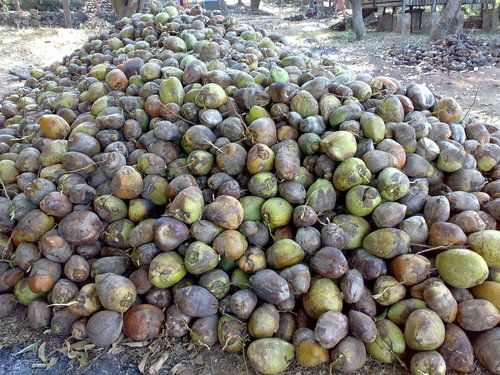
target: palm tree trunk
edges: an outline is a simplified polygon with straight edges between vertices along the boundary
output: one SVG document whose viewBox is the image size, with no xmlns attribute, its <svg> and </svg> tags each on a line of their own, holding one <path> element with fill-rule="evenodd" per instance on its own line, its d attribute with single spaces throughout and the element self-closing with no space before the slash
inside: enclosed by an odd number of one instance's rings
<svg viewBox="0 0 500 375">
<path fill-rule="evenodd" d="M 459 9 L 460 5 L 460 0 L 448 0 L 448 1 L 444 9 L 438 22 L 431 31 L 430 38 L 433 41 L 435 41 L 443 38 L 449 31 L 448 31 Z"/>
<path fill-rule="evenodd" d="M 63 0 L 64 21 L 64 23 L 66 28 L 71 28 L 72 26 L 71 14 L 69 4 L 69 0 Z"/>
<path fill-rule="evenodd" d="M 363 19 L 362 10 L 362 5 L 361 0 L 351 0 L 353 19 L 352 17 L 352 22 L 355 34 L 356 34 L 356 39 L 359 40 L 363 39 L 366 34 L 366 30 Z"/>
</svg>

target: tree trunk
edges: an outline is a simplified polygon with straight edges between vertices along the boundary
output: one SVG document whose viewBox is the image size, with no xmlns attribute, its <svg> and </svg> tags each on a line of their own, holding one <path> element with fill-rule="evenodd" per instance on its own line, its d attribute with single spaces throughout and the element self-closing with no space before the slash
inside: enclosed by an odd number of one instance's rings
<svg viewBox="0 0 500 375">
<path fill-rule="evenodd" d="M 362 5 L 361 0 L 351 0 L 353 18 L 352 16 L 352 22 L 355 34 L 356 34 L 356 39 L 359 40 L 363 39 L 363 38 L 366 34 L 366 30 L 363 19 L 362 12 Z"/>
<path fill-rule="evenodd" d="M 219 7 L 221 10 L 223 15 L 228 15 L 228 9 L 227 4 L 225 0 L 219 0 Z"/>
<path fill-rule="evenodd" d="M 139 1 L 137 12 L 142 13 L 144 13 L 145 7 L 146 5 L 146 1 L 144 0 L 140 1 L 140 0 Z"/>
<path fill-rule="evenodd" d="M 129 17 L 135 13 L 143 11 L 146 1 L 147 0 L 111 0 L 111 4 L 115 12 L 118 19 L 125 17 Z"/>
<path fill-rule="evenodd" d="M 124 0 L 111 0 L 111 4 L 114 11 L 117 17 L 117 19 L 120 19 L 124 17 L 125 15 L 126 5 L 126 1 Z"/>
<path fill-rule="evenodd" d="M 13 1 L 15 8 L 16 11 L 20 11 L 22 10 L 20 6 L 20 2 L 19 0 L 15 0 Z"/>
<path fill-rule="evenodd" d="M 130 16 L 137 12 L 138 12 L 139 6 L 139 0 L 128 0 L 127 3 L 126 15 L 129 17 Z"/>
<path fill-rule="evenodd" d="M 258 10 L 260 5 L 261 0 L 251 0 L 250 2 L 251 10 Z"/>
<path fill-rule="evenodd" d="M 438 22 L 432 30 L 430 36 L 430 40 L 435 41 L 441 39 L 447 34 L 460 6 L 460 0 L 448 0 L 444 9 Z"/>
<path fill-rule="evenodd" d="M 64 23 L 66 28 L 71 28 L 72 26 L 71 14 L 69 4 L 69 0 L 63 0 L 64 21 Z"/>
</svg>

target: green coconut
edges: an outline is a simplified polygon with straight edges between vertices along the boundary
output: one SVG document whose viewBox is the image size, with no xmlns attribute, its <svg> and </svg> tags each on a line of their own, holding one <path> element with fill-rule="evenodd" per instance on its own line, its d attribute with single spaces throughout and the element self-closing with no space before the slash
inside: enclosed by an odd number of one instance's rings
<svg viewBox="0 0 500 375">
<path fill-rule="evenodd" d="M 445 328 L 443 322 L 435 312 L 429 309 L 424 308 L 412 312 L 408 317 L 405 325 L 404 334 L 406 343 L 413 349 L 418 350 L 432 350 L 436 349 L 444 342 L 445 336 Z"/>
<path fill-rule="evenodd" d="M 410 182 L 408 178 L 404 173 L 397 169 L 392 167 L 388 167 L 381 171 L 377 179 L 377 188 L 384 199 L 390 201 L 395 201 L 401 198 L 407 194 L 410 188 Z"/>
<path fill-rule="evenodd" d="M 251 366 L 259 373 L 269 375 L 278 374 L 286 370 L 295 357 L 295 350 L 293 345 L 285 341 L 278 338 L 264 338 L 253 341 L 247 349 L 247 355 Z"/>
<path fill-rule="evenodd" d="M 184 262 L 181 256 L 175 252 L 165 252 L 158 255 L 152 260 L 149 269 L 149 280 L 156 288 L 168 288 L 174 285 L 178 282 L 185 276 L 187 272 L 184 266 Z"/>
<path fill-rule="evenodd" d="M 371 232 L 371 227 L 368 221 L 361 217 L 353 215 L 347 214 L 344 214 L 336 216 L 332 219 L 332 223 L 338 225 L 346 234 L 347 242 L 346 249 L 354 249 L 362 246 L 364 238 Z"/>
<path fill-rule="evenodd" d="M 304 118 L 311 116 L 317 115 L 319 112 L 319 105 L 313 95 L 307 91 L 301 90 L 291 99 L 290 103 L 290 107 L 291 111 L 297 112 L 299 114 Z"/>
<path fill-rule="evenodd" d="M 385 138 L 385 125 L 384 121 L 381 117 L 370 112 L 365 112 L 361 115 L 360 122 L 361 128 L 363 132 L 363 136 L 372 139 L 374 143 L 378 143 Z"/>
<path fill-rule="evenodd" d="M 494 230 L 489 229 L 470 234 L 467 239 L 467 243 L 471 249 L 482 257 L 486 262 L 489 267 L 500 267 L 500 231 Z"/>
<path fill-rule="evenodd" d="M 369 186 L 359 185 L 352 188 L 347 192 L 346 197 L 346 207 L 349 212 L 354 215 L 363 217 L 368 215 L 373 212 L 374 209 L 382 203 L 382 198 L 376 188 Z"/>
<path fill-rule="evenodd" d="M 324 313 L 328 311 L 341 311 L 343 305 L 342 294 L 339 288 L 331 279 L 318 277 L 312 280 L 310 288 L 303 296 L 303 305 L 306 312 L 312 319 L 317 319 Z"/>
<path fill-rule="evenodd" d="M 369 354 L 370 354 L 380 362 L 389 364 L 395 362 L 404 355 L 406 347 L 405 337 L 403 333 L 397 325 L 387 319 L 383 319 L 376 323 L 378 335 L 376 339 L 372 342 L 364 343 Z"/>
<path fill-rule="evenodd" d="M 293 212 L 293 206 L 284 199 L 279 197 L 275 197 L 266 200 L 261 207 L 261 214 L 263 222 L 271 229 L 283 226 L 287 224 L 292 220 Z"/>
<path fill-rule="evenodd" d="M 480 284 L 487 279 L 489 273 L 487 263 L 480 255 L 473 251 L 466 249 L 449 249 L 438 254 L 435 260 L 435 265 L 440 277 L 448 284 L 457 288 L 470 288 Z"/>
<path fill-rule="evenodd" d="M 169 78 L 164 80 L 160 84 L 159 90 L 160 100 L 165 104 L 170 103 L 174 103 L 178 105 L 182 105 L 184 101 L 185 93 L 183 86 L 180 80 L 176 77 L 173 76 Z"/>
<path fill-rule="evenodd" d="M 411 240 L 408 234 L 401 230 L 394 228 L 382 228 L 371 233 L 366 236 L 363 241 L 363 248 L 370 253 L 381 258 L 389 259 L 401 254 L 409 253 Z"/>
<path fill-rule="evenodd" d="M 341 130 L 341 131 L 330 132 L 325 135 L 322 139 L 320 143 L 320 150 L 327 155 L 334 161 L 343 161 L 354 156 L 357 150 L 357 145 L 356 140 L 354 136 L 351 132 Z"/>
</svg>

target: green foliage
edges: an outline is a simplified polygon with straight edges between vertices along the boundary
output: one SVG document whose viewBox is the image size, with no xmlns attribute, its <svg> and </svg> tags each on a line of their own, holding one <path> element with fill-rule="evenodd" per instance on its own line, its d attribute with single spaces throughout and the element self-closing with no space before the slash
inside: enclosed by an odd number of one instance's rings
<svg viewBox="0 0 500 375">
<path fill-rule="evenodd" d="M 10 10 L 10 1 L 4 0 L 0 0 L 0 12 L 5 12 L 9 10 Z"/>
<path fill-rule="evenodd" d="M 353 30 L 352 29 L 348 29 L 346 33 L 346 38 L 348 43 L 354 42 L 356 38 L 356 36 Z"/>
<path fill-rule="evenodd" d="M 478 4 L 465 4 L 461 6 L 461 7 L 464 12 L 466 17 L 477 16 L 481 15 L 480 14 L 480 5 Z"/>
<path fill-rule="evenodd" d="M 62 0 L 20 0 L 20 5 L 22 10 L 27 11 L 31 9 L 36 9 L 40 11 L 53 11 L 62 10 Z M 11 0 L 0 0 L 0 11 L 4 12 L 11 10 L 15 10 L 14 2 Z M 73 11 L 81 10 L 83 6 L 83 0 L 70 0 L 70 9 Z"/>
</svg>

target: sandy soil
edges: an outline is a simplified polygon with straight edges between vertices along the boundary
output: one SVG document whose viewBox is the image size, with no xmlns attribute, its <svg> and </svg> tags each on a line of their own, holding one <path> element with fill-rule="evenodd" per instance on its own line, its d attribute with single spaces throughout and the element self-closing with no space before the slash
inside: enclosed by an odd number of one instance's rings
<svg viewBox="0 0 500 375">
<path fill-rule="evenodd" d="M 125 340 L 105 350 L 98 350 L 91 346 L 75 347 L 73 342 L 64 342 L 47 334 L 34 332 L 25 324 L 26 309 L 21 306 L 14 315 L 0 322 L 0 373 L 26 374 L 31 373 L 58 374 L 62 373 L 73 374 L 140 374 L 139 368 L 146 373 L 150 373 L 150 368 L 156 365 L 164 374 L 232 374 L 254 374 L 241 355 L 223 353 L 219 348 L 208 349 L 196 347 L 185 340 L 170 340 L 164 336 L 151 343 L 130 343 Z M 477 72 L 464 73 L 442 73 L 422 74 L 414 68 L 395 66 L 383 56 L 389 48 L 401 46 L 406 40 L 395 34 L 369 33 L 365 41 L 348 43 L 345 32 L 328 32 L 329 21 L 325 19 L 296 22 L 283 21 L 284 17 L 297 11 L 286 7 L 281 15 L 278 8 L 264 4 L 264 10 L 268 13 L 258 17 L 247 12 L 232 8 L 231 13 L 237 14 L 242 21 L 249 22 L 284 35 L 291 44 L 300 47 L 311 47 L 325 55 L 350 66 L 357 71 L 368 72 L 375 75 L 388 75 L 405 81 L 425 82 L 436 94 L 455 96 L 465 109 L 476 115 L 496 122 L 500 121 L 500 67 L 481 68 Z M 19 30 L 0 27 L 0 95 L 23 84 L 8 72 L 12 70 L 26 71 L 26 67 L 48 65 L 81 46 L 86 39 L 98 30 L 72 30 L 49 28 Z M 381 365 L 372 359 L 356 374 L 400 374 L 404 372 L 399 365 Z M 314 375 L 331 374 L 327 365 L 313 371 L 292 366 L 286 374 L 292 375 Z M 43 351 L 36 344 L 31 351 L 14 356 L 16 352 L 35 343 L 46 345 Z M 423 41 L 425 36 L 410 36 L 410 41 Z M 474 374 L 486 373 L 478 366 Z M 53 366 L 45 370 L 50 362 Z"/>
<path fill-rule="evenodd" d="M 82 46 L 89 36 L 95 34 L 98 30 L 82 29 L 76 30 L 72 29 L 54 28 L 22 29 L 17 29 L 10 27 L 4 27 L 0 26 L 0 94 L 4 94 L 14 88 L 24 84 L 15 76 L 8 73 L 11 71 L 18 71 L 26 73 L 30 67 L 41 67 L 46 66 L 55 61 L 61 61 L 64 56 L 69 54 L 74 50 Z"/>
</svg>

